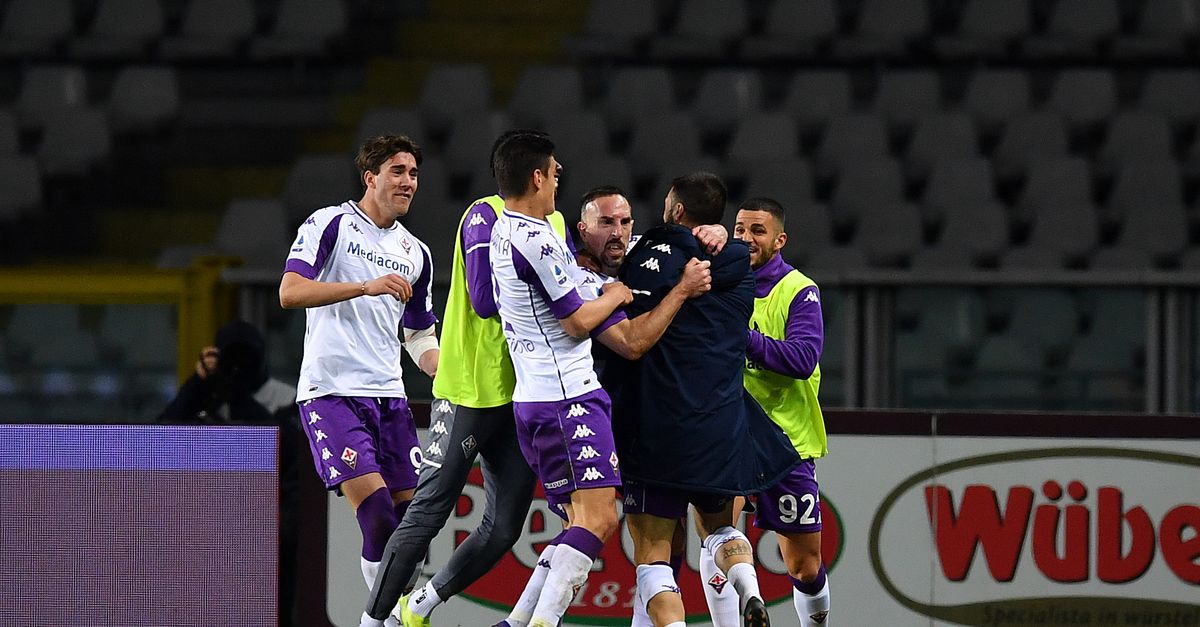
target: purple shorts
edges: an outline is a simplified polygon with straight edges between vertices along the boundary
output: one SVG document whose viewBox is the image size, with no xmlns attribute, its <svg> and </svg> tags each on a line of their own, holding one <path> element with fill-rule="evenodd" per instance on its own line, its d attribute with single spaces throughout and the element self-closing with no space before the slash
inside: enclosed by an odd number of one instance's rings
<svg viewBox="0 0 1200 627">
<path fill-rule="evenodd" d="M 815 461 L 807 458 L 798 465 L 778 483 L 757 496 L 754 524 L 761 529 L 785 533 L 812 533 L 822 531 L 821 510 L 818 486 L 815 475 Z"/>
<path fill-rule="evenodd" d="M 405 398 L 348 397 L 328 395 L 299 403 L 302 425 L 308 438 L 316 469 L 328 489 L 333 489 L 345 480 L 375 472 L 381 474 L 390 493 L 416 487 L 421 457 L 421 449 L 411 412 Z"/>
<path fill-rule="evenodd" d="M 686 516 L 688 505 L 693 505 L 703 513 L 717 513 L 727 508 L 736 496 L 730 495 L 683 491 L 655 486 L 649 486 L 634 482 L 627 482 L 622 489 L 624 514 L 647 514 L 666 519 L 678 519 Z"/>
<path fill-rule="evenodd" d="M 604 487 L 617 487 L 621 485 L 617 456 L 611 428 L 611 400 L 601 388 L 577 397 L 561 401 L 531 402 L 513 402 L 518 441 L 524 457 L 542 484 L 550 503 L 569 502 L 571 493 L 577 490 Z"/>
</svg>

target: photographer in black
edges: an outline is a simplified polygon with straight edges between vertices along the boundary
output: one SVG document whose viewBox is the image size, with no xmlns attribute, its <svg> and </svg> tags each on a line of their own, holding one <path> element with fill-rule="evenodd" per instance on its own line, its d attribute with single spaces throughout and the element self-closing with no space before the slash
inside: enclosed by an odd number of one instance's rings
<svg viewBox="0 0 1200 627">
<path fill-rule="evenodd" d="M 298 422 L 295 387 L 269 376 L 264 337 L 252 324 L 235 320 L 218 330 L 213 345 L 202 350 L 193 375 L 180 387 L 176 396 L 156 419 L 159 423 L 202 424 L 277 425 L 280 429 L 279 625 L 291 625 L 297 538 L 298 461 L 295 451 L 305 450 L 304 437 Z"/>
</svg>

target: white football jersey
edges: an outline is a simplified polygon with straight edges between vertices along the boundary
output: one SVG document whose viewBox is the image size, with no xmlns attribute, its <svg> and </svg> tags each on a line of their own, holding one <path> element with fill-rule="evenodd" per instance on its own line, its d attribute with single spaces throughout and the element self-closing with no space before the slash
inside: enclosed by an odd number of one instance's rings
<svg viewBox="0 0 1200 627">
<path fill-rule="evenodd" d="M 585 302 L 579 292 L 579 269 L 567 244 L 546 222 L 505 209 L 493 226 L 490 244 L 490 256 L 497 304 L 517 378 L 513 400 L 519 402 L 554 401 L 576 397 L 601 387 L 592 365 L 590 338 L 576 339 L 567 334 L 559 321 L 577 310 Z"/>
<path fill-rule="evenodd" d="M 388 274 L 398 274 L 413 286 L 413 297 L 405 304 L 390 296 L 359 296 L 345 301 L 307 309 L 304 351 L 296 398 L 298 402 L 326 395 L 381 397 L 404 397 L 405 392 L 401 374 L 401 328 L 425 329 L 437 322 L 432 310 L 432 264 L 429 249 L 398 222 L 385 229 L 378 228 L 355 203 L 351 201 L 316 211 L 300 226 L 284 269 L 316 281 L 361 283 Z"/>
</svg>

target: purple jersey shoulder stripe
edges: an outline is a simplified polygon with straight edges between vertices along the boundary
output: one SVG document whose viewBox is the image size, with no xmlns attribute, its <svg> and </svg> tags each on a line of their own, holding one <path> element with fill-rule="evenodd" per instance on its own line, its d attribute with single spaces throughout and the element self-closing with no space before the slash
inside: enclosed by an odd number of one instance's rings
<svg viewBox="0 0 1200 627">
<path fill-rule="evenodd" d="M 537 291 L 555 317 L 560 320 L 569 316 L 577 310 L 584 302 L 575 290 L 571 290 L 556 300 L 552 300 L 543 285 L 540 278 L 530 262 L 522 255 L 516 246 L 512 246 L 513 264 L 518 277 Z"/>
<path fill-rule="evenodd" d="M 424 308 L 426 303 L 431 285 L 431 260 L 427 249 L 421 245 L 421 250 L 424 261 L 422 272 L 413 287 L 413 293 L 405 307 L 402 322 L 403 326 L 410 329 L 425 329 L 436 323 L 436 318 L 433 312 Z"/>
<path fill-rule="evenodd" d="M 319 273 L 324 266 L 336 243 L 338 237 L 340 221 L 348 214 L 343 214 L 336 215 L 325 228 L 322 233 L 319 243 L 318 249 L 313 267 L 315 271 Z M 314 276 L 309 278 L 315 278 L 315 273 Z"/>
<path fill-rule="evenodd" d="M 591 332 L 591 337 L 594 339 L 599 337 L 603 332 L 628 318 L 628 317 L 622 309 L 616 309 L 609 317 Z"/>
</svg>

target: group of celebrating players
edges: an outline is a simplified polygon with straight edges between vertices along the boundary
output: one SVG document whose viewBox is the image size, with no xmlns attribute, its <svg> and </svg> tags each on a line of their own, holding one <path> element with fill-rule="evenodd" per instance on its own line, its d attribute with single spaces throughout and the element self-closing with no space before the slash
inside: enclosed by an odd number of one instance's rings
<svg viewBox="0 0 1200 627">
<path fill-rule="evenodd" d="M 750 542 L 734 525 L 743 508 L 753 509 L 756 526 L 777 532 L 801 626 L 829 625 L 829 586 L 820 555 L 821 508 L 813 461 L 828 452 L 818 394 L 823 330 L 819 290 L 813 281 L 783 261 L 784 209 L 775 199 L 751 198 L 739 206 L 733 239 L 721 224 L 727 191 L 718 175 L 700 172 L 674 178 L 665 198 L 662 223 L 635 237 L 629 201 L 618 187 L 595 187 L 582 200 L 578 251 L 555 202 L 562 169 L 550 136 L 536 130 L 513 130 L 498 137 L 489 156 L 499 194 L 474 201 L 459 221 L 440 341 L 432 304 L 432 254 L 402 223 L 417 190 L 422 149 L 405 135 L 386 135 L 366 140 L 355 159 L 366 191 L 361 199 L 317 210 L 300 226 L 280 283 L 281 306 L 308 309 L 297 400 L 318 474 L 353 507 L 363 535 L 362 570 L 371 593 L 360 626 L 425 626 L 436 607 L 487 573 L 521 536 L 537 481 L 564 528 L 544 549 L 520 598 L 500 627 L 557 626 L 604 545 L 618 529 L 617 498 L 634 544 L 637 584 L 631 625 L 683 627 L 686 616 L 677 584 L 689 505 L 702 538 L 701 575 L 714 627 L 770 625 L 759 587 Z M 476 458 L 484 476 L 485 508 L 481 522 L 423 588 L 413 588 L 428 546 L 452 513 Z M 421 450 L 399 370 L 402 347 L 434 381 L 429 444 Z"/>
</svg>

